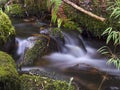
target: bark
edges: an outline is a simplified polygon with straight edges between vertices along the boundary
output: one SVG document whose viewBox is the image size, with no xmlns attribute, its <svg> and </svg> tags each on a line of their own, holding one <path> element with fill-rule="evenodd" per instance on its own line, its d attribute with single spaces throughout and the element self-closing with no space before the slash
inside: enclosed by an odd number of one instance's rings
<svg viewBox="0 0 120 90">
<path fill-rule="evenodd" d="M 92 17 L 103 22 L 107 19 L 104 18 L 96 15 L 91 12 L 84 9 L 79 6 L 68 0 L 62 0 L 69 5 L 70 5 L 76 9 Z"/>
</svg>

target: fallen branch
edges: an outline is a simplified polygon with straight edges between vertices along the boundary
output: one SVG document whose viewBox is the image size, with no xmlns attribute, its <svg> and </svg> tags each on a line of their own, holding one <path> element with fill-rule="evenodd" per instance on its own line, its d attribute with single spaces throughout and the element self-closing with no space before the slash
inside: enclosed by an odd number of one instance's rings
<svg viewBox="0 0 120 90">
<path fill-rule="evenodd" d="M 68 0 L 63 0 L 64 2 L 70 5 L 76 9 L 92 17 L 103 22 L 105 21 L 105 18 L 98 16 L 89 11 L 86 10 L 78 6 L 72 2 Z"/>
</svg>

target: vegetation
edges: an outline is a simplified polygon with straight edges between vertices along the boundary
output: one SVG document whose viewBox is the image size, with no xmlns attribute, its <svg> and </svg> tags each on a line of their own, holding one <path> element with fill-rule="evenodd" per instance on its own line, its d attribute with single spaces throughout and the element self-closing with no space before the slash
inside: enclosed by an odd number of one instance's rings
<svg viewBox="0 0 120 90">
<path fill-rule="evenodd" d="M 21 87 L 22 85 L 21 90 L 36 90 L 40 89 L 47 90 L 75 90 L 74 86 L 70 85 L 70 87 L 67 82 L 63 81 L 55 80 L 55 81 L 46 77 L 42 77 L 33 75 L 28 75 L 24 74 L 20 77 L 21 79 L 21 85 L 22 83 Z"/>
<path fill-rule="evenodd" d="M 119 27 L 120 23 L 119 24 L 120 20 L 120 1 L 118 0 L 117 0 L 113 3 L 112 1 L 112 3 L 108 8 L 108 10 L 112 11 L 111 15 L 110 16 L 110 20 L 114 22 L 116 25 L 116 26 L 112 24 L 109 25 L 111 26 L 107 28 L 102 34 L 103 35 L 107 35 L 107 37 L 106 44 L 107 44 L 111 41 L 114 43 L 112 45 L 114 46 L 114 50 L 111 50 L 109 47 L 105 46 L 104 46 L 98 50 L 101 54 L 106 55 L 109 57 L 108 62 L 108 64 L 113 63 L 119 70 L 120 68 L 120 53 L 118 50 L 117 52 L 117 47 L 120 46 L 120 29 L 119 31 L 120 25 Z"/>
<path fill-rule="evenodd" d="M 63 9 L 63 4 L 62 6 L 63 2 L 62 0 L 50 0 L 52 1 L 48 0 L 47 7 L 48 5 L 48 8 L 54 7 L 52 9 L 51 16 L 52 14 L 51 22 L 54 24 L 56 24 L 56 22 L 59 29 L 62 25 L 65 29 L 66 28 L 73 30 L 79 30 L 81 33 L 81 28 L 80 30 L 79 25 L 70 19 L 66 17 L 66 16 Z"/>
</svg>

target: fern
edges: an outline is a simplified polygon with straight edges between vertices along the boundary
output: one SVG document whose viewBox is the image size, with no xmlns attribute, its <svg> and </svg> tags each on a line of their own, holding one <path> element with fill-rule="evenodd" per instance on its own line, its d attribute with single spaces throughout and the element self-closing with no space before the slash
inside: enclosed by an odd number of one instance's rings
<svg viewBox="0 0 120 90">
<path fill-rule="evenodd" d="M 57 14 L 60 4 L 61 6 L 62 0 L 52 0 L 50 1 L 48 0 L 47 6 L 50 8 L 50 7 L 54 6 L 54 8 L 52 8 L 52 17 L 51 21 L 55 24 L 57 20 Z M 60 25 L 61 22 L 59 18 L 58 23 L 58 27 L 60 27 L 61 23 Z"/>
<path fill-rule="evenodd" d="M 119 54 L 114 54 L 111 49 L 107 46 L 104 46 L 99 49 L 97 51 L 103 55 L 104 55 L 108 56 L 109 60 L 108 58 L 107 64 L 114 64 L 117 69 L 120 69 L 120 58 Z"/>
<path fill-rule="evenodd" d="M 108 36 L 106 42 L 107 45 L 112 39 L 113 41 L 115 46 L 116 45 L 120 45 L 120 32 L 118 31 L 114 31 L 112 27 L 110 27 L 106 29 L 102 34 L 103 35 L 107 34 Z"/>
<path fill-rule="evenodd" d="M 107 44 L 111 41 L 113 41 L 113 45 L 115 46 L 113 51 L 113 53 L 111 49 L 110 51 L 110 48 L 106 46 L 100 48 L 98 51 L 99 52 L 103 55 L 107 55 L 109 59 L 108 60 L 107 64 L 114 64 L 118 70 L 119 68 L 120 70 L 120 53 L 118 53 L 116 52 L 116 48 L 119 44 L 120 46 L 120 34 L 119 30 L 115 30 L 115 27 L 111 26 L 107 28 L 102 34 L 103 35 L 107 35 L 106 44 Z M 119 24 L 120 23 L 119 19 L 120 21 L 120 0 L 116 0 L 113 2 L 111 2 L 111 4 L 108 8 L 107 10 L 113 11 L 112 12 L 110 16 L 110 18 L 113 22 L 113 20 L 116 20 L 116 24 Z"/>
</svg>

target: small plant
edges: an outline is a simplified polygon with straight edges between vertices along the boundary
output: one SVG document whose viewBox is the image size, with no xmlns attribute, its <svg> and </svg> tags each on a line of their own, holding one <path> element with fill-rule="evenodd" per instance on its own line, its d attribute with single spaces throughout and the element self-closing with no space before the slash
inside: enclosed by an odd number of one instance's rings
<svg viewBox="0 0 120 90">
<path fill-rule="evenodd" d="M 68 89 L 66 90 L 70 90 L 71 84 L 72 86 L 72 82 L 74 78 L 72 77 L 71 77 L 68 85 Z"/>
<path fill-rule="evenodd" d="M 49 8 L 53 6 L 55 8 L 52 8 L 52 14 L 51 12 L 52 16 L 51 21 L 55 24 L 57 22 L 59 29 L 61 25 L 63 20 L 62 19 L 57 17 L 58 10 L 62 2 L 62 0 L 48 0 L 47 7 Z"/>
</svg>

